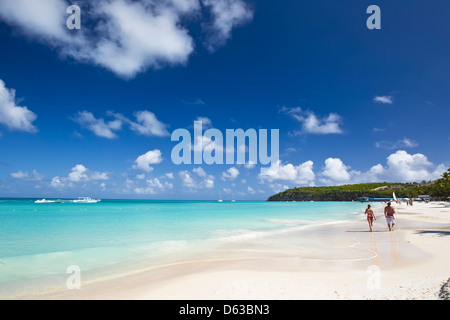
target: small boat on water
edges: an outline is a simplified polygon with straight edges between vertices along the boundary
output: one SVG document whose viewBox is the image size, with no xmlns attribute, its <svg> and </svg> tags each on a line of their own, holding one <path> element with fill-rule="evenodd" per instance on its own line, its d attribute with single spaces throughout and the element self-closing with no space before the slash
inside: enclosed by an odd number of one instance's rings
<svg viewBox="0 0 450 320">
<path fill-rule="evenodd" d="M 89 197 L 78 197 L 77 199 L 70 201 L 73 203 L 97 203 L 101 201 L 100 199 L 93 199 Z"/>
<path fill-rule="evenodd" d="M 36 200 L 35 203 L 56 203 L 59 201 L 53 200 L 42 199 L 40 200 Z"/>
</svg>

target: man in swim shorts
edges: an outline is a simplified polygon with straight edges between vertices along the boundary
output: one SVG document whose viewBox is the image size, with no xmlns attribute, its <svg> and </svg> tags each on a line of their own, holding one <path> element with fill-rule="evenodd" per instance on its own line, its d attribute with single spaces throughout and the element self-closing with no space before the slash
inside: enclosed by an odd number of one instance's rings
<svg viewBox="0 0 450 320">
<path fill-rule="evenodd" d="M 392 207 L 390 202 L 388 202 L 387 205 L 384 210 L 384 214 L 386 218 L 387 224 L 390 232 L 394 230 L 395 220 L 394 216 L 395 212 L 395 209 Z"/>
</svg>

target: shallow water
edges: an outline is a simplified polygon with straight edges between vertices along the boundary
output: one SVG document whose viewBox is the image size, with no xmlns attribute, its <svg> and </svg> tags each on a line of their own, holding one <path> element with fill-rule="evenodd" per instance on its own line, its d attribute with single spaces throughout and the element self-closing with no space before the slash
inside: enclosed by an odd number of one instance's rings
<svg viewBox="0 0 450 320">
<path fill-rule="evenodd" d="M 67 267 L 73 265 L 79 266 L 83 270 L 92 270 L 131 261 L 138 259 L 155 258 L 169 254 L 186 253 L 196 250 L 207 243 L 233 241 L 237 239 L 256 238 L 308 225 L 345 221 L 353 221 L 362 217 L 366 204 L 355 202 L 284 202 L 246 201 L 240 202 L 190 201 L 107 200 L 94 204 L 54 203 L 46 204 L 35 204 L 33 199 L 13 199 L 0 201 L 0 284 L 22 283 L 50 276 L 66 274 Z"/>
</svg>

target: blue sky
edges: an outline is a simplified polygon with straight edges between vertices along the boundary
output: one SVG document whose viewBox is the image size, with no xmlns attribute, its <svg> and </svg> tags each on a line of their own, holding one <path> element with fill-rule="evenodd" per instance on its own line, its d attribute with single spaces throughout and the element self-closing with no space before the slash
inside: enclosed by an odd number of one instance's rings
<svg viewBox="0 0 450 320">
<path fill-rule="evenodd" d="M 94 2 L 55 0 L 47 1 L 0 1 L 0 197 L 74 197 L 86 195 L 105 198 L 184 199 L 263 199 L 289 187 L 383 181 L 409 182 L 436 179 L 449 166 L 450 42 L 449 4 L 444 1 L 345 1 L 329 0 L 307 1 L 175 0 L 156 1 L 104 0 Z M 280 158 L 270 165 L 174 165 L 170 153 L 177 142 L 171 142 L 171 132 L 182 127 L 193 133 L 193 122 L 200 118 L 207 128 L 217 128 L 225 135 L 225 129 L 279 129 Z M 377 4 L 381 10 L 381 30 L 369 30 L 366 26 L 367 6 Z M 81 30 L 68 30 L 66 8 L 73 3 L 81 8 Z"/>
</svg>

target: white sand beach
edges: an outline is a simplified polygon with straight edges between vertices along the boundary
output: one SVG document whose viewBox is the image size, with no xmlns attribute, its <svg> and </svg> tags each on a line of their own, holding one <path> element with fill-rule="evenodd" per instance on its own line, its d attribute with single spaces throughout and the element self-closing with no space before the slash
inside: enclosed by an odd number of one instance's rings
<svg viewBox="0 0 450 320">
<path fill-rule="evenodd" d="M 375 299 L 438 299 L 440 287 L 450 278 L 450 204 L 444 202 L 414 203 L 414 207 L 396 204 L 396 231 L 388 232 L 381 204 L 374 204 L 376 219 L 373 232 L 369 232 L 367 221 L 362 215 L 353 221 L 298 229 L 261 238 L 237 239 L 209 250 L 160 266 L 148 268 L 142 263 L 133 267 L 135 271 L 106 279 L 83 282 L 80 290 L 64 290 L 50 294 L 36 295 L 26 298 L 37 299 L 154 299 L 167 300 L 190 299 L 208 300 L 217 299 Z"/>
</svg>

